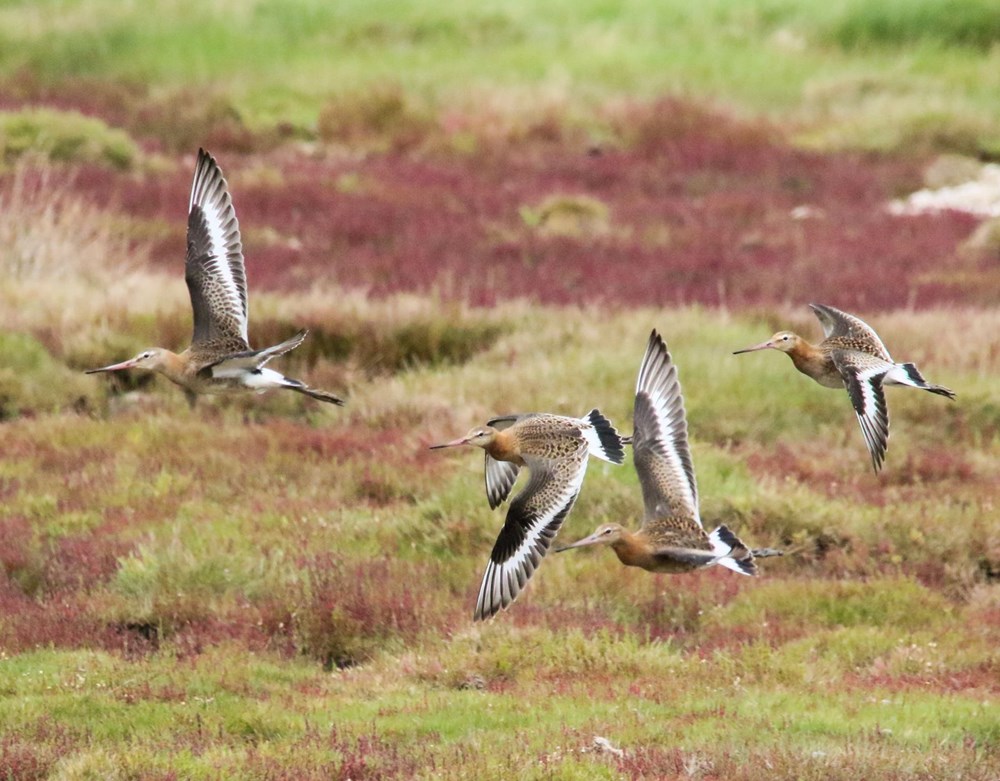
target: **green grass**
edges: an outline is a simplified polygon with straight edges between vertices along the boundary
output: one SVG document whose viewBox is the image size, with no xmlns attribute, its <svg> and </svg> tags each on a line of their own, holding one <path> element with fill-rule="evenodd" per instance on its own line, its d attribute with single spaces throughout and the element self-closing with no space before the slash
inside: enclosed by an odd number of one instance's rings
<svg viewBox="0 0 1000 781">
<path fill-rule="evenodd" d="M 228 133 L 241 134 L 243 124 L 263 130 L 284 122 L 328 138 L 352 138 L 355 116 L 380 123 L 401 115 L 382 101 L 372 116 L 371 95 L 400 95 L 412 122 L 425 122 L 427 108 L 476 115 L 536 113 L 554 108 L 592 126 L 594 106 L 619 96 L 650 97 L 667 93 L 708 94 L 748 111 L 788 119 L 809 132 L 813 143 L 898 148 L 908 141 L 906 128 L 919 136 L 933 112 L 942 112 L 972 132 L 972 146 L 997 153 L 996 58 L 988 52 L 999 35 L 996 9 L 986 0 L 956 5 L 942 1 L 862 3 L 845 0 L 832 3 L 715 0 L 695 6 L 685 2 L 610 4 L 601 0 L 583 2 L 474 4 L 458 0 L 428 5 L 406 1 L 328 4 L 312 0 L 283 3 L 232 2 L 219 9 L 188 1 L 161 5 L 155 13 L 102 0 L 13 4 L 0 10 L 6 46 L 0 47 L 0 74 L 29 73 L 47 83 L 71 77 L 152 86 L 154 103 L 171 91 L 181 97 L 163 117 L 183 112 L 198 127 L 209 118 L 191 111 L 200 103 L 232 115 Z"/>
</svg>

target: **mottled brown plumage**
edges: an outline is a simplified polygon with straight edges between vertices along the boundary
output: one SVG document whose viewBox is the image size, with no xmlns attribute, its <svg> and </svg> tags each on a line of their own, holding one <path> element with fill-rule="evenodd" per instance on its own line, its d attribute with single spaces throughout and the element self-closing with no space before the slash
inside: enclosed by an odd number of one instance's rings
<svg viewBox="0 0 1000 781">
<path fill-rule="evenodd" d="M 472 429 L 465 437 L 436 446 L 431 449 L 468 445 L 481 447 L 486 453 L 486 489 L 491 507 L 495 507 L 506 499 L 521 467 L 528 467 L 529 481 L 510 503 L 504 525 L 497 538 L 481 584 L 474 616 L 477 620 L 488 618 L 511 604 L 537 568 L 579 494 L 590 454 L 620 465 L 624 457 L 621 438 L 607 419 L 594 409 L 584 418 L 578 419 L 544 413 L 506 416 L 492 419 L 489 425 Z"/>
<path fill-rule="evenodd" d="M 250 348 L 247 335 L 248 317 L 247 287 L 239 226 L 226 181 L 214 158 L 203 150 L 199 151 L 189 204 L 185 276 L 193 309 L 193 333 L 191 346 L 179 355 L 162 348 L 145 350 L 130 360 L 92 370 L 87 373 L 116 371 L 135 368 L 159 372 L 183 388 L 191 404 L 199 394 L 286 388 L 322 401 L 344 404 L 340 398 L 264 367 L 267 362 L 299 345 L 307 333 L 302 331 L 279 345 L 255 351 Z"/>
<path fill-rule="evenodd" d="M 887 384 L 907 385 L 954 399 L 955 393 L 946 387 L 927 383 L 913 363 L 895 363 L 876 332 L 857 317 L 826 305 L 810 304 L 824 329 L 825 339 L 815 346 L 791 331 L 780 331 L 764 342 L 735 352 L 736 354 L 767 349 L 775 349 L 788 354 L 797 369 L 827 388 L 846 388 L 857 416 L 876 472 L 883 464 L 888 443 L 889 421 L 883 386 Z"/>
<path fill-rule="evenodd" d="M 773 550 L 750 551 L 725 525 L 707 533 L 703 527 L 699 515 L 697 489 L 689 445 L 685 410 L 677 372 L 664 342 L 654 329 L 651 335 L 637 381 L 634 413 L 633 454 L 644 502 L 644 516 L 641 528 L 633 532 L 616 523 L 602 525 L 591 535 L 559 550 L 602 544 L 609 545 L 623 564 L 657 572 L 680 573 L 718 564 L 743 574 L 756 575 L 754 556 L 777 555 Z"/>
</svg>

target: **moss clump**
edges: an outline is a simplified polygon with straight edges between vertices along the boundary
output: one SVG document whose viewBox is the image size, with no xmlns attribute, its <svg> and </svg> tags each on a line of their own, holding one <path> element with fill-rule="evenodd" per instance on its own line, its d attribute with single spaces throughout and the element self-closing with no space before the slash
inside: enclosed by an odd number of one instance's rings
<svg viewBox="0 0 1000 781">
<path fill-rule="evenodd" d="M 609 228 L 609 211 L 607 205 L 594 197 L 583 195 L 558 195 L 547 198 L 535 207 L 524 206 L 520 211 L 522 219 L 526 225 L 544 235 L 586 238 L 606 234 Z"/>
<path fill-rule="evenodd" d="M 58 162 L 80 162 L 100 163 L 119 169 L 128 169 L 133 165 L 139 153 L 134 141 L 122 130 L 110 127 L 99 119 L 85 116 L 77 112 L 48 109 L 27 109 L 15 112 L 0 112 L 0 152 L 5 163 L 10 164 L 25 154 L 34 153 Z"/>
<path fill-rule="evenodd" d="M 51 357 L 40 343 L 26 334 L 0 332 L 0 420 L 11 419 L 29 411 L 40 411 L 49 412 L 71 406 L 82 408 L 89 406 L 88 394 L 90 385 L 83 376 L 71 371 Z"/>
</svg>

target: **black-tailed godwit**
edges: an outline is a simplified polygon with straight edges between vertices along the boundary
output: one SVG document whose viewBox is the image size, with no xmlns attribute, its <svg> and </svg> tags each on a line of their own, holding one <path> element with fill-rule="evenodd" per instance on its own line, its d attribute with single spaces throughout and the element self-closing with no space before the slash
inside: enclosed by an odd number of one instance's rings
<svg viewBox="0 0 1000 781">
<path fill-rule="evenodd" d="M 434 445 L 432 449 L 469 445 L 483 448 L 486 453 L 486 489 L 491 508 L 506 500 L 521 466 L 527 466 L 530 476 L 528 483 L 513 499 L 491 554 L 481 585 L 474 614 L 475 620 L 485 619 L 508 607 L 516 598 L 540 563 L 580 492 L 590 455 L 620 465 L 624 459 L 622 439 L 611 423 L 596 409 L 580 419 L 544 413 L 505 416 L 492 419 L 488 425 L 472 429 L 466 436 L 441 445 Z"/>
<path fill-rule="evenodd" d="M 641 528 L 633 532 L 616 523 L 603 524 L 591 535 L 561 548 L 557 552 L 594 545 L 609 544 L 623 565 L 639 567 L 652 572 L 682 573 L 719 564 L 744 575 L 757 575 L 755 556 L 781 555 L 779 550 L 751 550 L 723 524 L 710 533 L 706 532 L 700 519 L 697 486 L 690 452 L 684 404 L 676 368 L 662 339 L 655 330 L 651 334 L 638 376 L 634 409 L 634 430 L 631 441 L 645 509 Z"/>
<path fill-rule="evenodd" d="M 927 383 L 913 363 L 895 363 L 875 331 L 859 318 L 827 305 L 810 304 L 823 328 L 825 339 L 816 346 L 791 331 L 780 331 L 763 343 L 734 352 L 738 354 L 767 349 L 775 349 L 788 354 L 797 369 L 827 388 L 846 388 L 857 416 L 876 474 L 884 462 L 889 432 L 889 420 L 883 385 L 890 384 L 910 386 L 955 399 L 955 393 L 947 387 Z"/>
<path fill-rule="evenodd" d="M 182 387 L 192 406 L 198 394 L 215 394 L 251 390 L 260 392 L 275 388 L 289 389 L 325 402 L 344 404 L 342 399 L 330 393 L 312 388 L 301 382 L 264 367 L 268 361 L 297 347 L 307 334 L 304 330 L 282 343 L 260 350 L 251 350 L 248 340 L 248 308 L 247 287 L 239 226 L 226 181 L 214 158 L 200 148 L 189 203 L 185 278 L 192 303 L 194 327 L 191 346 L 178 355 L 164 348 L 150 348 L 123 362 L 91 370 L 86 373 L 111 372 L 135 368 L 158 372 Z"/>
</svg>

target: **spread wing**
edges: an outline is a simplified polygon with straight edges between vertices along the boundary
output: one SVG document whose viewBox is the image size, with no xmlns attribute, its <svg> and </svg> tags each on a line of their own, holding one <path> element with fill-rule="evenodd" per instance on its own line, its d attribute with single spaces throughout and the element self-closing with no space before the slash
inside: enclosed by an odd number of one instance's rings
<svg viewBox="0 0 1000 781">
<path fill-rule="evenodd" d="M 685 410 L 677 372 L 666 346 L 655 329 L 651 334 L 638 377 L 634 411 L 634 430 L 632 440 L 635 467 L 639 477 L 645 505 L 644 527 L 669 519 L 690 519 L 700 527 L 696 481 L 689 446 Z"/>
<path fill-rule="evenodd" d="M 495 460 L 486 452 L 485 459 L 485 476 L 487 497 L 491 509 L 495 509 L 506 500 L 515 482 L 520 470 L 519 465 L 509 462 Z M 509 428 L 519 421 L 531 417 L 538 417 L 537 413 L 517 413 L 492 418 L 487 421 L 487 425 L 500 430 Z"/>
<path fill-rule="evenodd" d="M 504 525 L 498 536 L 481 584 L 474 616 L 478 620 L 490 617 L 511 604 L 538 567 L 579 494 L 587 466 L 587 443 L 581 438 L 579 450 L 575 457 L 556 460 L 526 457 L 530 478 L 525 488 L 517 494 L 509 507 Z"/>
<path fill-rule="evenodd" d="M 201 148 L 198 156 L 189 205 L 185 278 L 188 286 L 194 315 L 193 345 L 221 339 L 240 339 L 249 350 L 247 332 L 248 307 L 246 278 L 239 227 L 226 182 L 214 158 Z"/>
<path fill-rule="evenodd" d="M 825 337 L 829 339 L 834 337 L 850 341 L 856 342 L 859 348 L 876 355 L 887 361 L 891 361 L 890 355 L 876 332 L 861 319 L 830 306 L 813 303 L 809 305 L 813 310 L 823 327 Z"/>
<path fill-rule="evenodd" d="M 887 373 L 894 366 L 891 362 L 883 361 L 868 354 L 849 350 L 833 350 L 830 355 L 843 379 L 861 427 L 864 438 L 872 459 L 875 472 L 879 471 L 884 460 L 889 432 L 889 420 L 883 385 L 883 381 Z"/>
<path fill-rule="evenodd" d="M 487 497 L 491 509 L 495 509 L 506 500 L 517 478 L 520 468 L 517 464 L 506 461 L 500 461 L 492 458 L 487 451 L 485 455 L 485 476 Z"/>
</svg>

